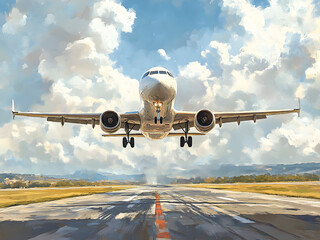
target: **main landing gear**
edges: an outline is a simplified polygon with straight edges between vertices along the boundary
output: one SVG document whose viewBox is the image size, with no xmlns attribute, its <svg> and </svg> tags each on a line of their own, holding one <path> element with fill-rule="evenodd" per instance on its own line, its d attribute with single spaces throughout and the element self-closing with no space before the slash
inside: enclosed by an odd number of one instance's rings
<svg viewBox="0 0 320 240">
<path fill-rule="evenodd" d="M 192 138 L 190 135 L 188 138 L 189 126 L 187 121 L 185 124 L 185 127 L 183 127 L 179 124 L 181 128 L 184 132 L 185 133 L 185 137 L 181 136 L 180 139 L 180 147 L 184 147 L 185 143 L 187 143 L 188 147 L 192 147 Z"/>
<path fill-rule="evenodd" d="M 133 147 L 134 149 L 135 144 L 134 137 L 131 137 L 130 139 L 130 133 L 132 130 L 134 126 L 133 124 L 133 126 L 130 130 L 129 127 L 129 125 L 126 121 L 125 124 L 125 131 L 127 136 L 125 137 L 123 137 L 123 147 L 126 148 L 128 144 L 129 143 L 132 149 Z"/>
</svg>

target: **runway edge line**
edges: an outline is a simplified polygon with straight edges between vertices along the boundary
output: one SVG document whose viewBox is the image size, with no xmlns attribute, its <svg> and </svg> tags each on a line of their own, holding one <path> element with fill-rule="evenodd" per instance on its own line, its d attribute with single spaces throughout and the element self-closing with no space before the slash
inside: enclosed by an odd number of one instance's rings
<svg viewBox="0 0 320 240">
<path fill-rule="evenodd" d="M 160 198 L 158 193 L 156 191 L 156 207 L 155 211 L 156 217 L 157 235 L 156 239 L 162 240 L 166 239 L 171 240 L 171 237 L 166 225 L 166 224 L 161 207 L 160 202 Z"/>
</svg>

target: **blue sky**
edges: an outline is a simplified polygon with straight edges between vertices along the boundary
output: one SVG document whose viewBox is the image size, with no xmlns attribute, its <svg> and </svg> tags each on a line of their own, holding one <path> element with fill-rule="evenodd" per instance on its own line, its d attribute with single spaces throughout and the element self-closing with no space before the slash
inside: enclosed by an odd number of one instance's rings
<svg viewBox="0 0 320 240">
<path fill-rule="evenodd" d="M 92 1 L 64 0 L 52 1 L 19 0 L 0 2 L 0 72 L 2 77 L 0 83 L 0 168 L 5 172 L 20 172 L 50 174 L 67 173 L 83 169 L 121 173 L 167 174 L 177 176 L 210 175 L 210 170 L 222 164 L 254 164 L 320 162 L 320 57 L 320 18 L 318 1 L 259 1 L 237 0 L 212 1 L 208 0 L 156 0 L 144 1 L 96 0 Z M 59 124 L 49 123 L 42 119 L 16 118 L 13 122 L 10 110 L 11 98 L 15 99 L 17 109 L 27 111 L 64 112 L 102 112 L 109 109 L 122 112 L 139 110 L 141 105 L 138 93 L 139 79 L 146 70 L 154 66 L 164 66 L 175 74 L 178 85 L 178 93 L 175 105 L 176 110 L 196 111 L 205 108 L 215 111 L 261 110 L 297 107 L 297 97 L 301 98 L 302 108 L 301 119 L 294 115 L 268 118 L 257 123 L 226 124 L 221 129 L 217 127 L 207 136 L 194 138 L 194 147 L 180 149 L 178 139 L 173 138 L 156 141 L 136 139 L 136 148 L 123 150 L 119 139 L 101 138 L 102 130 L 98 127 L 92 130 L 90 126 L 77 126 L 66 124 L 62 129 Z"/>
</svg>

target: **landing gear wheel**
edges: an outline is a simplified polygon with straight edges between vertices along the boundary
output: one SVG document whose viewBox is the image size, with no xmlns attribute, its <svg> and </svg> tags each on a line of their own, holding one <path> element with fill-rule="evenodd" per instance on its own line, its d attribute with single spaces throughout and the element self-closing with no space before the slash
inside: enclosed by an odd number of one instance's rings
<svg viewBox="0 0 320 240">
<path fill-rule="evenodd" d="M 160 117 L 160 124 L 164 123 L 163 122 L 163 117 Z"/>
<path fill-rule="evenodd" d="M 123 142 L 122 140 L 123 146 L 123 148 L 126 148 L 128 143 L 127 138 L 125 137 L 123 137 Z"/>
<path fill-rule="evenodd" d="M 185 143 L 185 139 L 182 135 L 180 138 L 180 147 L 184 147 Z"/>
<path fill-rule="evenodd" d="M 132 136 L 130 139 L 130 144 L 131 148 L 134 148 L 135 144 L 134 138 Z"/>
<path fill-rule="evenodd" d="M 192 138 L 193 137 L 189 136 L 187 141 L 188 147 L 192 147 Z"/>
<path fill-rule="evenodd" d="M 158 120 L 156 116 L 154 119 L 155 124 L 157 124 L 157 120 Z"/>
</svg>

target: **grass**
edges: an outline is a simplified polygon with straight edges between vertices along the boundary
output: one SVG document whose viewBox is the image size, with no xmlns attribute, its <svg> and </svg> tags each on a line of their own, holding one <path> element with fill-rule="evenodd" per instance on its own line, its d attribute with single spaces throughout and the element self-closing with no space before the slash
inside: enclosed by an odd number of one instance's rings
<svg viewBox="0 0 320 240">
<path fill-rule="evenodd" d="M 66 188 L 58 189 L 60 188 L 33 189 L 21 190 L 23 189 L 9 190 L 0 190 L 0 208 L 12 206 L 28 204 L 33 203 L 43 202 L 61 199 L 73 197 L 89 195 L 98 193 L 102 193 L 121 190 L 132 187 L 124 186 L 113 186 L 107 187 L 88 187 L 70 188 Z"/>
<path fill-rule="evenodd" d="M 229 184 L 231 185 L 225 184 L 221 185 L 217 184 L 198 184 L 188 185 L 188 187 L 210 188 L 215 189 L 227 190 L 245 192 L 263 193 L 266 194 L 279 195 L 297 197 L 315 198 L 320 199 L 320 183 L 304 183 L 300 184 L 282 183 L 277 184 L 271 183 L 273 184 L 264 183 L 266 184 Z"/>
</svg>

